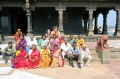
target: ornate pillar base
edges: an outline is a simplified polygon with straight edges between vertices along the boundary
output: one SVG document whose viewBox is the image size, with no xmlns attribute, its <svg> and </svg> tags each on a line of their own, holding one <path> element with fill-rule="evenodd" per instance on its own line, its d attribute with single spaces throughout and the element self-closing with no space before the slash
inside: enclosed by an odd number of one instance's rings
<svg viewBox="0 0 120 79">
<path fill-rule="evenodd" d="M 93 31 L 89 31 L 88 34 L 88 36 L 94 36 L 94 35 Z"/>
<path fill-rule="evenodd" d="M 120 31 L 117 31 L 116 36 L 120 36 Z"/>
</svg>

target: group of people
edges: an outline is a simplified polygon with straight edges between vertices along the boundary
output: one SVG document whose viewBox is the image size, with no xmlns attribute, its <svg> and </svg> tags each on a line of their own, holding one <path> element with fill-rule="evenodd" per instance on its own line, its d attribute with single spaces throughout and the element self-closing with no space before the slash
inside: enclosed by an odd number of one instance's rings
<svg viewBox="0 0 120 79">
<path fill-rule="evenodd" d="M 81 68 L 84 63 L 84 60 L 86 60 L 85 65 L 90 66 L 90 61 L 92 58 L 90 52 L 85 43 L 84 39 L 83 39 L 81 34 L 78 35 L 78 38 L 75 39 L 72 34 L 71 34 L 69 38 L 67 38 L 63 35 L 61 35 L 59 31 L 57 26 L 54 26 L 53 29 L 53 31 L 50 31 L 50 29 L 47 30 L 44 36 L 43 34 L 42 36 L 37 42 L 37 40 L 32 33 L 26 40 L 19 28 L 18 31 L 15 35 L 16 44 L 14 48 L 13 44 L 12 46 L 12 42 L 9 42 L 7 47 L 3 50 L 3 60 L 4 58 L 6 65 L 8 61 L 7 57 L 11 57 L 12 64 L 14 68 L 41 68 L 52 67 L 50 68 L 57 67 L 63 67 L 64 65 L 64 60 L 67 55 L 68 60 L 69 58 L 70 64 L 73 68 L 74 66 L 73 61 L 74 57 L 76 59 L 77 57 L 78 61 L 78 67 Z"/>
</svg>

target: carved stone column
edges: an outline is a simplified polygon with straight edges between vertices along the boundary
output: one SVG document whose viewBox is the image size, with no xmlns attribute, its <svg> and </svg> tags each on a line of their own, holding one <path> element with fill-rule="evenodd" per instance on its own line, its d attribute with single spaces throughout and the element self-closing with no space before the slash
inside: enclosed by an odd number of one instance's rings
<svg viewBox="0 0 120 79">
<path fill-rule="evenodd" d="M 116 36 L 117 34 L 118 22 L 118 11 L 116 9 L 116 23 L 114 35 Z"/>
<path fill-rule="evenodd" d="M 117 10 L 117 14 L 116 27 L 116 36 L 120 36 L 120 9 L 115 9 Z"/>
<path fill-rule="evenodd" d="M 105 11 L 101 14 L 103 14 L 103 34 L 108 34 L 107 29 L 107 17 L 108 11 Z"/>
<path fill-rule="evenodd" d="M 88 36 L 93 36 L 94 35 L 93 30 L 93 11 L 97 10 L 96 9 L 96 8 L 91 7 L 86 9 L 88 10 L 86 11 L 89 11 L 89 29 Z"/>
<path fill-rule="evenodd" d="M 26 0 L 26 2 L 25 6 L 27 14 L 26 13 L 27 17 L 27 35 L 30 35 L 32 32 L 31 19 L 31 13 L 29 1 L 31 0 Z"/>
<path fill-rule="evenodd" d="M 97 23 L 98 19 L 98 15 L 100 14 L 96 14 L 95 17 L 95 21 L 94 32 L 96 34 L 98 34 L 98 21 Z"/>
<path fill-rule="evenodd" d="M 63 11 L 67 10 L 65 9 L 67 8 L 63 6 L 59 6 L 54 8 L 58 11 L 59 17 L 59 30 L 61 34 L 64 32 L 63 25 Z"/>
<path fill-rule="evenodd" d="M 86 18 L 84 18 L 84 32 L 87 33 L 88 31 L 87 25 L 88 19 Z"/>
</svg>

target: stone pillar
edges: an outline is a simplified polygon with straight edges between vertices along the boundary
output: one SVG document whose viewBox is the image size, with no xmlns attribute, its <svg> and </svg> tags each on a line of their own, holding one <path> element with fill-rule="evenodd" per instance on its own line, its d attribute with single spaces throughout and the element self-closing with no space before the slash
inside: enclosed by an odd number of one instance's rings
<svg viewBox="0 0 120 79">
<path fill-rule="evenodd" d="M 58 6 L 54 8 L 58 11 L 59 17 L 59 30 L 62 35 L 64 31 L 63 26 L 63 11 L 67 10 L 66 9 L 66 7 L 62 6 Z"/>
<path fill-rule="evenodd" d="M 103 17 L 103 32 L 101 33 L 105 34 L 108 34 L 107 29 L 107 17 L 108 11 L 104 11 L 103 13 L 102 11 Z"/>
<path fill-rule="evenodd" d="M 94 31 L 95 34 L 98 34 L 98 27 L 97 22 L 98 24 L 97 20 L 98 22 L 98 15 L 100 14 L 96 14 L 95 16 L 95 20 Z"/>
<path fill-rule="evenodd" d="M 118 11 L 116 9 L 116 23 L 114 35 L 116 36 L 117 34 L 118 22 Z"/>
<path fill-rule="evenodd" d="M 87 25 L 88 19 L 86 17 L 84 20 L 84 32 L 87 33 L 88 32 Z"/>
<path fill-rule="evenodd" d="M 31 13 L 29 1 L 31 0 L 26 0 L 26 2 L 25 6 L 27 14 L 26 13 L 27 17 L 27 35 L 30 35 L 32 32 L 31 19 Z"/>
<path fill-rule="evenodd" d="M 93 30 L 93 11 L 97 10 L 96 9 L 92 7 L 91 8 L 87 8 L 87 11 L 89 11 L 89 29 L 88 36 L 93 36 L 94 35 Z"/>
<path fill-rule="evenodd" d="M 117 18 L 116 22 L 117 20 L 116 27 L 117 25 L 116 31 L 116 35 L 119 36 L 120 36 L 120 9 L 116 9 L 117 11 Z"/>
</svg>

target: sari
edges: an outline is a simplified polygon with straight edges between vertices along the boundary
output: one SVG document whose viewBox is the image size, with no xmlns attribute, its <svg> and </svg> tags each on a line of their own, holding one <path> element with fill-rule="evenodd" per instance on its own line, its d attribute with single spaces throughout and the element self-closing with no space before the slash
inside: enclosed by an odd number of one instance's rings
<svg viewBox="0 0 120 79">
<path fill-rule="evenodd" d="M 57 50 L 52 50 L 53 57 L 52 62 L 50 66 L 51 68 L 56 67 L 63 67 L 64 65 L 64 61 L 61 55 L 61 50 L 59 49 Z"/>
<path fill-rule="evenodd" d="M 35 49 L 36 50 L 32 50 L 30 54 L 28 59 L 26 60 L 27 66 L 27 68 L 36 68 L 38 66 L 40 59 L 40 54 L 39 50 Z M 31 57 L 31 61 L 30 59 Z"/>
<path fill-rule="evenodd" d="M 84 43 L 84 39 L 83 38 L 79 39 L 77 37 L 76 41 L 77 43 L 77 47 L 80 49 Z"/>
<path fill-rule="evenodd" d="M 40 44 L 39 49 L 40 50 L 41 50 L 43 46 L 49 43 L 49 40 L 48 39 L 42 40 L 44 39 L 41 39 L 37 42 Z"/>
<path fill-rule="evenodd" d="M 25 50 L 19 51 L 19 49 L 16 53 L 16 58 L 13 59 L 12 62 L 14 64 L 14 68 L 21 68 L 26 67 L 26 59 L 23 58 L 27 55 L 27 54 Z"/>
<path fill-rule="evenodd" d="M 42 59 L 39 64 L 38 67 L 39 68 L 45 68 L 49 66 L 50 66 L 51 60 L 50 56 L 49 58 L 50 52 L 51 51 L 47 48 L 45 49 L 41 49 L 41 59 Z"/>
<path fill-rule="evenodd" d="M 21 45 L 25 51 L 26 49 L 26 45 L 25 44 L 27 43 L 25 39 L 22 39 L 19 41 L 18 42 L 16 45 L 16 49 L 18 50 Z M 25 45 L 25 46 L 24 47 L 24 45 Z"/>
<path fill-rule="evenodd" d="M 59 49 L 60 47 L 60 43 L 58 38 L 54 39 L 50 39 L 50 48 L 49 46 L 50 50 L 53 50 L 54 45 L 58 45 Z"/>
<path fill-rule="evenodd" d="M 65 41 L 64 38 L 59 38 L 60 44 L 61 44 Z"/>
<path fill-rule="evenodd" d="M 20 40 L 20 36 L 24 33 L 20 32 L 19 34 L 17 31 L 14 37 L 14 38 L 16 41 Z"/>
</svg>

